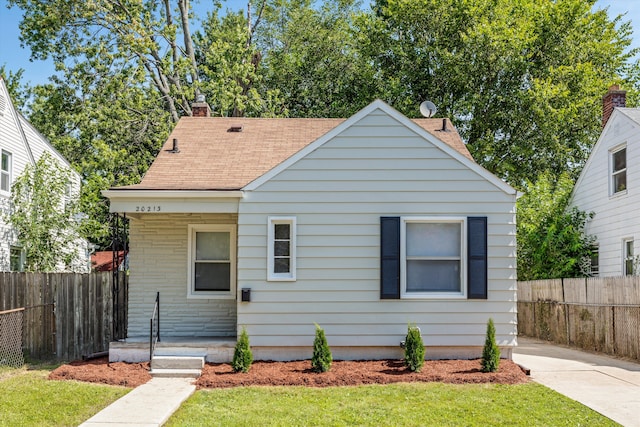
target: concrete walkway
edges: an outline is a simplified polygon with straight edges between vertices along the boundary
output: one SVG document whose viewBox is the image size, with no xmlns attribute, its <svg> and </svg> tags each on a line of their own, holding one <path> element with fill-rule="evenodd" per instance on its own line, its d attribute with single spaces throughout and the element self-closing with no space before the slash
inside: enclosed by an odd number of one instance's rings
<svg viewBox="0 0 640 427">
<path fill-rule="evenodd" d="M 116 426 L 137 427 L 155 427 L 163 425 L 180 406 L 195 391 L 194 378 L 152 378 L 150 381 L 136 388 L 98 413 L 81 425 L 81 427 L 112 427 Z"/>
<path fill-rule="evenodd" d="M 531 379 L 591 408 L 626 427 L 640 427 L 640 364 L 550 344 L 546 342 L 520 337 L 513 356 L 515 362 L 531 370 Z M 137 427 L 154 427 L 161 426 L 195 390 L 194 378 L 154 378 L 147 383 L 133 390 L 82 424 L 81 427 L 112 427 L 116 426 Z"/>
<path fill-rule="evenodd" d="M 531 370 L 531 376 L 533 380 L 589 407 L 626 427 L 640 427 L 640 364 L 551 344 L 541 341 L 518 337 L 518 347 L 514 350 L 513 361 Z"/>
</svg>

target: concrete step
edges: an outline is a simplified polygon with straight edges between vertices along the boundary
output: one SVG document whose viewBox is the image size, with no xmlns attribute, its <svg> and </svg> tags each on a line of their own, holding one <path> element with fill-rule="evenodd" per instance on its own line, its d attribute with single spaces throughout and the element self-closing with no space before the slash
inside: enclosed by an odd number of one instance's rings
<svg viewBox="0 0 640 427">
<path fill-rule="evenodd" d="M 185 356 L 163 355 L 154 355 L 151 365 L 151 370 L 160 369 L 192 369 L 201 370 L 204 366 L 205 358 L 201 356 Z"/>
<path fill-rule="evenodd" d="M 201 369 L 176 369 L 158 368 L 150 369 L 150 373 L 153 378 L 198 378 L 201 374 Z"/>
</svg>

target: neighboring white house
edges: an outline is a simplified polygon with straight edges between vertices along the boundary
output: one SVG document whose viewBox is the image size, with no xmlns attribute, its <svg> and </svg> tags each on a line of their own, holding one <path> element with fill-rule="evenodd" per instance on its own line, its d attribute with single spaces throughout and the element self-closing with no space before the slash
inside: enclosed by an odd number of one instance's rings
<svg viewBox="0 0 640 427">
<path fill-rule="evenodd" d="M 13 104 L 4 81 L 0 76 L 0 153 L 1 157 L 0 168 L 0 271 L 22 271 L 24 264 L 24 252 L 16 242 L 16 235 L 4 219 L 5 214 L 9 214 L 9 202 L 11 194 L 11 187 L 15 179 L 22 174 L 27 165 L 34 165 L 46 151 L 63 166 L 69 168 L 73 174 L 73 181 L 70 188 L 70 192 L 75 193 L 79 192 L 80 184 L 80 176 L 73 170 L 69 164 L 50 144 L 18 111 Z M 77 249 L 82 260 L 75 270 L 80 271 L 88 271 L 87 241 L 78 240 Z"/>
<path fill-rule="evenodd" d="M 640 207 L 640 169 L 635 167 L 640 164 L 640 108 L 625 108 L 626 92 L 621 90 L 616 86 L 612 86 L 603 98 L 603 130 L 590 155 L 575 186 L 570 204 L 586 212 L 593 212 L 595 217 L 587 223 L 586 232 L 595 236 L 597 241 L 596 254 L 591 262 L 594 274 L 602 276 L 615 276 L 638 274 L 638 256 L 637 241 L 640 237 L 640 221 L 636 207 Z"/>
<path fill-rule="evenodd" d="M 230 337 L 235 340 L 240 328 L 246 327 L 256 359 L 286 359 L 310 358 L 316 323 L 323 327 L 335 358 L 350 359 L 398 357 L 410 322 L 420 326 L 429 358 L 480 357 L 488 319 L 493 317 L 503 357 L 510 358 L 517 337 L 515 190 L 475 163 L 449 119 L 409 119 L 380 100 L 374 102 L 348 119 L 281 119 L 182 117 L 140 184 L 106 190 L 113 212 L 126 213 L 130 221 L 128 336 L 131 341 L 148 339 L 156 292 L 160 293 L 161 337 L 167 342 L 172 337 Z M 208 116 L 206 103 L 193 111 Z M 111 360 L 136 359 L 126 355 L 111 355 Z"/>
</svg>

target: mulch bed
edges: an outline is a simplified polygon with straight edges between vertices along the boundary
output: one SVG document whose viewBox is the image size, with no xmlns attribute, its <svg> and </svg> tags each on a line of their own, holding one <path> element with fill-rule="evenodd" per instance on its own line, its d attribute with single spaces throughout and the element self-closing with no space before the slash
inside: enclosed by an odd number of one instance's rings
<svg viewBox="0 0 640 427">
<path fill-rule="evenodd" d="M 516 384 L 528 382 L 528 378 L 520 367 L 510 360 L 502 360 L 498 371 L 494 373 L 482 373 L 480 359 L 474 360 L 444 360 L 426 361 L 420 373 L 411 372 L 404 367 L 402 360 L 354 361 L 334 361 L 329 372 L 316 373 L 311 370 L 310 360 L 288 362 L 258 361 L 253 363 L 248 373 L 234 373 L 230 364 L 206 364 L 196 384 L 199 389 L 245 386 L 310 386 L 314 387 L 347 386 L 370 384 L 385 384 L 403 382 L 438 382 L 459 384 L 482 383 Z M 55 380 L 74 380 L 132 387 L 140 385 L 151 379 L 148 362 L 140 363 L 109 362 L 107 357 L 86 361 L 76 361 L 60 367 L 51 372 L 49 378 Z"/>
</svg>

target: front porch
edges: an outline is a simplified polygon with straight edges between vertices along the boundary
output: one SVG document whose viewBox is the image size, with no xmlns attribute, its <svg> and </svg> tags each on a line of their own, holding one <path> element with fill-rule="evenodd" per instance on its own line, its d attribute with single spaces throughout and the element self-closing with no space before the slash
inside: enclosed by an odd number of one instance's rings
<svg viewBox="0 0 640 427">
<path fill-rule="evenodd" d="M 217 363 L 223 363 L 232 361 L 236 341 L 235 337 L 170 337 L 161 337 L 161 341 L 158 341 L 155 347 L 154 356 L 191 356 L 204 357 L 206 362 Z M 139 336 L 109 343 L 109 362 L 127 362 L 132 363 L 149 361 L 150 351 L 149 337 Z"/>
</svg>

